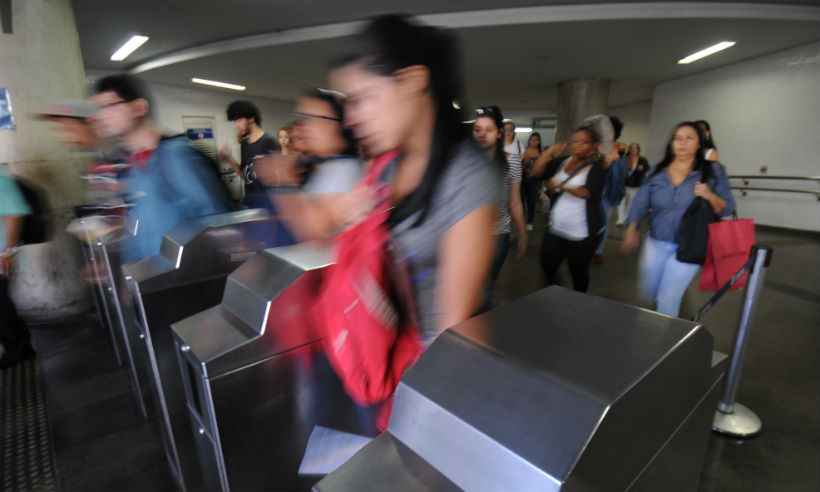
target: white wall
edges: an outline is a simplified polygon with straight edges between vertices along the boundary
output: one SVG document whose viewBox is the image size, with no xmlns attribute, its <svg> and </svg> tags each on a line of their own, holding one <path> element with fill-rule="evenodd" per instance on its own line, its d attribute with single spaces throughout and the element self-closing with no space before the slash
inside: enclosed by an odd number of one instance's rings
<svg viewBox="0 0 820 492">
<path fill-rule="evenodd" d="M 277 129 L 292 121 L 293 102 L 279 101 L 265 98 L 248 96 L 241 93 L 228 93 L 219 91 L 154 83 L 149 83 L 156 111 L 155 118 L 158 124 L 164 128 L 177 132 L 183 132 L 182 116 L 200 116 L 215 117 L 215 137 L 218 146 L 229 144 L 238 158 L 239 149 L 233 124 L 226 119 L 226 108 L 233 100 L 244 99 L 254 102 L 260 109 L 262 120 L 262 127 L 275 138 Z"/>
<path fill-rule="evenodd" d="M 722 160 L 731 174 L 760 174 L 760 166 L 768 166 L 768 175 L 820 175 L 820 43 L 815 43 L 661 84 L 655 90 L 649 135 L 649 154 L 653 160 L 660 156 L 671 128 L 681 120 L 706 119 L 711 124 Z M 758 223 L 798 229 L 820 231 L 820 202 L 809 195 L 751 192 L 746 198 L 735 194 L 741 216 L 754 216 Z M 788 182 L 752 181 L 754 185 L 768 187 L 802 187 L 817 190 L 817 185 Z"/>
<path fill-rule="evenodd" d="M 624 123 L 624 129 L 620 141 L 625 144 L 638 143 L 641 147 L 645 155 L 647 151 L 649 139 L 649 123 L 652 106 L 652 102 L 648 100 L 625 105 L 608 108 L 608 114 L 618 116 Z"/>
</svg>

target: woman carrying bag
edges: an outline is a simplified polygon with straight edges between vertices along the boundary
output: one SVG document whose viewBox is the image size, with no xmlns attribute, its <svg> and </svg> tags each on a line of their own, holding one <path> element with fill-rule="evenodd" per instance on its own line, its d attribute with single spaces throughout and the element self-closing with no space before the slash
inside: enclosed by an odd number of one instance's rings
<svg viewBox="0 0 820 492">
<path fill-rule="evenodd" d="M 345 124 L 352 130 L 366 155 L 378 156 L 369 166 L 364 183 L 352 192 L 339 195 L 332 208 L 338 222 L 349 227 L 336 239 L 337 263 L 322 288 L 319 327 L 325 331 L 326 350 L 348 393 L 360 404 L 388 402 L 403 372 L 442 331 L 471 317 L 480 305 L 493 253 L 493 233 L 497 216 L 501 176 L 462 129 L 463 115 L 452 102 L 460 100 L 460 74 L 455 39 L 446 31 L 422 25 L 404 16 L 383 16 L 371 21 L 353 44 L 355 50 L 343 58 L 329 74 L 332 88 L 345 96 Z M 373 340 L 374 327 L 391 327 L 388 333 Z M 351 302 L 340 302 L 339 292 Z"/>
<path fill-rule="evenodd" d="M 710 164 L 705 158 L 704 147 L 705 139 L 695 123 L 683 122 L 676 126 L 666 146 L 665 156 L 640 188 L 631 206 L 622 247 L 623 253 L 629 253 L 637 249 L 640 244 L 639 223 L 649 214 L 650 229 L 640 260 L 640 278 L 642 295 L 655 304 L 658 312 L 671 316 L 678 316 L 683 295 L 705 259 L 709 223 L 733 213 L 735 206 L 728 179 L 721 165 Z"/>
</svg>

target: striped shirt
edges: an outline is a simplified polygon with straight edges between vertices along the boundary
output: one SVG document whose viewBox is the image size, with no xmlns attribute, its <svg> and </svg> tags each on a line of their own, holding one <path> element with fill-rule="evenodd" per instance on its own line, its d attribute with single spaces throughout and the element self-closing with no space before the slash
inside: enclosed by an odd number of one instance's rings
<svg viewBox="0 0 820 492">
<path fill-rule="evenodd" d="M 522 149 L 519 141 L 515 140 L 510 144 L 505 144 L 505 153 L 507 157 L 508 168 L 504 178 L 504 188 L 499 205 L 500 216 L 496 230 L 496 234 L 506 234 L 511 232 L 511 215 L 509 206 L 510 198 L 509 194 L 511 189 L 519 190 L 519 186 L 512 187 L 521 183 L 522 177 L 522 167 L 521 163 Z"/>
</svg>

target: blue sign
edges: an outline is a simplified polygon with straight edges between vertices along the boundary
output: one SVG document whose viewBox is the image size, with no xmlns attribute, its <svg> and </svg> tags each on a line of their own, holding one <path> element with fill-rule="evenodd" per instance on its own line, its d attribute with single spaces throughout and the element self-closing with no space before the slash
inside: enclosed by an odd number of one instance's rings
<svg viewBox="0 0 820 492">
<path fill-rule="evenodd" d="M 191 128 L 186 131 L 186 134 L 189 140 L 195 141 L 197 140 L 214 139 L 213 129 L 209 128 Z"/>
<path fill-rule="evenodd" d="M 15 130 L 15 123 L 13 115 L 10 97 L 8 90 L 5 88 L 0 88 L 0 130 L 4 129 L 11 130 Z"/>
</svg>

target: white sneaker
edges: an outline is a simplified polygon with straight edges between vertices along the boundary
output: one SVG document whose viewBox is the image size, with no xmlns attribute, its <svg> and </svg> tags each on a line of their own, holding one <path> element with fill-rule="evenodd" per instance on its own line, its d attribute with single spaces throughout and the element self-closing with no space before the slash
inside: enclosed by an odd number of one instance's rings
<svg viewBox="0 0 820 492">
<path fill-rule="evenodd" d="M 527 231 L 533 231 L 534 228 L 532 224 L 527 224 L 526 227 Z"/>
</svg>

